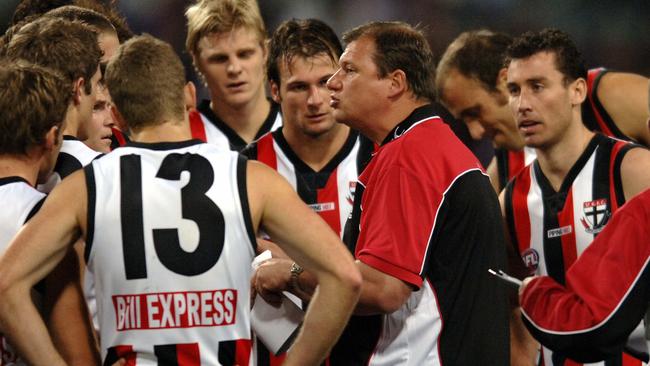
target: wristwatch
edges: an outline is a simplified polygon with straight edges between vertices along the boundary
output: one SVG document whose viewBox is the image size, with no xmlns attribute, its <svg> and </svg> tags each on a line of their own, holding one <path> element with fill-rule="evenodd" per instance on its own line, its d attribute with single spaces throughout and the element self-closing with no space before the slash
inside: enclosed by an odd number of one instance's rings
<svg viewBox="0 0 650 366">
<path fill-rule="evenodd" d="M 295 262 L 293 262 L 290 268 L 291 281 L 291 285 L 293 289 L 296 289 L 302 291 L 302 290 L 299 284 L 299 280 L 298 278 L 300 274 L 304 271 L 303 267 L 302 267 Z"/>
</svg>

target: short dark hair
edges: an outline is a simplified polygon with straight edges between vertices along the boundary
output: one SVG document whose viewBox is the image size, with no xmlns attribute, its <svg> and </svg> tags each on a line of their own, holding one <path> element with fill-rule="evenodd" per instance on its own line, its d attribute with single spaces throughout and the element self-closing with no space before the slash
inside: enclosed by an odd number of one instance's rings
<svg viewBox="0 0 650 366">
<path fill-rule="evenodd" d="M 65 118 L 68 106 L 72 97 L 67 80 L 54 71 L 50 69 L 20 60 L 16 61 L 3 60 L 0 64 L 0 94 L 0 131 L 0 154 L 25 155 L 30 147 L 42 145 L 47 132 L 54 126 L 61 126 Z"/>
<path fill-rule="evenodd" d="M 170 44 L 146 34 L 134 37 L 122 45 L 109 63 L 106 70 L 105 81 L 113 101 L 117 109 L 126 122 L 130 130 L 137 130 L 171 117 L 182 120 L 185 112 L 184 97 L 185 73 L 183 65 Z"/>
<path fill-rule="evenodd" d="M 42 17 L 25 25 L 13 36 L 6 48 L 6 57 L 13 59 L 23 59 L 53 69 L 66 77 L 71 84 L 79 78 L 83 78 L 85 82 L 85 92 L 90 95 L 91 89 L 91 78 L 97 71 L 102 53 L 98 45 L 96 32 L 90 27 L 79 22 L 56 18 Z"/>
<path fill-rule="evenodd" d="M 512 42 L 512 37 L 506 34 L 493 32 L 489 30 L 478 30 L 463 32 L 450 44 L 439 61 L 436 72 L 436 89 L 439 96 L 445 80 L 451 70 L 456 70 L 465 77 L 479 81 L 486 90 L 493 92 L 497 91 L 496 85 L 499 73 L 502 68 L 506 51 Z"/>
<path fill-rule="evenodd" d="M 107 17 L 93 10 L 72 5 L 66 5 L 47 12 L 45 16 L 61 18 L 69 20 L 76 20 L 93 27 L 99 32 L 109 32 L 116 33 L 115 28 Z"/>
<path fill-rule="evenodd" d="M 33 18 L 44 14 L 51 10 L 68 5 L 73 5 L 84 8 L 93 10 L 105 16 L 111 22 L 117 33 L 120 42 L 123 42 L 134 36 L 124 18 L 115 7 L 113 1 L 110 5 L 103 1 L 99 0 L 20 0 L 14 11 L 12 19 L 12 26 L 27 18 Z"/>
<path fill-rule="evenodd" d="M 383 78 L 389 73 L 399 69 L 406 74 L 408 87 L 415 96 L 433 101 L 435 97 L 434 81 L 435 77 L 435 67 L 434 58 L 428 42 L 420 30 L 404 22 L 375 21 L 364 24 L 347 32 L 343 36 L 344 43 L 348 44 L 363 37 L 368 37 L 374 41 L 375 49 L 373 60 L 379 71 L 379 76 Z"/>
<path fill-rule="evenodd" d="M 289 66 L 294 57 L 310 58 L 324 54 L 331 58 L 336 65 L 342 52 L 342 46 L 335 32 L 325 23 L 316 19 L 307 19 L 303 20 L 291 19 L 280 24 L 271 37 L 269 45 L 269 54 L 267 68 L 268 79 L 280 86 L 279 65 L 283 60 Z"/>
<path fill-rule="evenodd" d="M 579 78 L 587 79 L 587 71 L 583 57 L 568 34 L 557 29 L 547 28 L 537 33 L 533 32 L 527 32 L 514 39 L 513 43 L 507 50 L 505 64 L 508 65 L 514 59 L 524 59 L 541 52 L 550 52 L 555 54 L 556 67 L 564 76 L 564 82 L 567 84 Z"/>
</svg>

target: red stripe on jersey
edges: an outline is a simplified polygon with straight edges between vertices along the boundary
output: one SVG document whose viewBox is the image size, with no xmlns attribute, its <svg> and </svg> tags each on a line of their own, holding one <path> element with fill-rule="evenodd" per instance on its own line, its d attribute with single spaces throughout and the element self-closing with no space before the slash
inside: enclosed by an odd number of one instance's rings
<svg viewBox="0 0 650 366">
<path fill-rule="evenodd" d="M 257 142 L 257 160 L 265 164 L 273 169 L 277 171 L 277 156 L 274 147 L 273 137 L 271 133 L 270 133 L 260 138 Z"/>
<path fill-rule="evenodd" d="M 574 218 L 572 190 L 569 190 L 567 197 L 565 201 L 565 205 L 562 211 L 558 213 L 558 222 L 560 228 L 571 227 L 571 233 L 561 236 L 563 259 L 565 271 L 574 263 L 577 258 L 576 238 L 575 235 Z"/>
<path fill-rule="evenodd" d="M 286 357 L 286 353 L 277 356 L 272 354 L 273 353 L 269 352 L 269 366 L 281 366 L 283 363 Z M 329 359 L 326 360 L 326 365 L 329 365 Z"/>
<path fill-rule="evenodd" d="M 507 154 L 508 156 L 508 180 L 512 179 L 516 175 L 525 167 L 525 154 L 523 149 L 519 151 L 514 151 L 508 150 Z"/>
<path fill-rule="evenodd" d="M 530 176 L 532 172 L 531 168 L 532 164 L 523 169 L 515 183 L 512 196 L 513 213 L 517 237 L 520 253 L 524 253 L 531 245 L 531 238 L 530 219 L 528 209 L 528 201 L 527 197 L 531 186 L 531 180 Z"/>
<path fill-rule="evenodd" d="M 622 141 L 618 141 L 612 148 L 612 151 L 610 160 L 609 173 L 609 177 L 610 183 L 609 181 L 610 193 L 610 207 L 612 215 L 618 208 L 618 203 L 614 178 L 615 171 L 614 173 L 616 158 L 620 151 L 627 143 Z"/>
<path fill-rule="evenodd" d="M 642 361 L 626 353 L 622 353 L 622 365 L 625 366 L 641 366 L 643 365 Z"/>
<path fill-rule="evenodd" d="M 588 95 L 589 101 L 589 105 L 593 112 L 597 123 L 599 127 L 604 134 L 608 136 L 614 136 L 614 135 L 595 106 L 594 101 L 596 90 L 594 90 L 594 84 L 596 79 L 601 72 L 604 71 L 604 68 L 598 68 L 596 69 L 592 69 L 588 71 L 587 84 Z"/>
<path fill-rule="evenodd" d="M 200 366 L 201 364 L 199 348 L 199 343 L 193 343 L 191 344 L 180 344 L 176 345 L 177 360 L 178 366 Z"/>
<path fill-rule="evenodd" d="M 318 211 L 321 217 L 326 221 L 333 231 L 340 235 L 341 229 L 339 207 L 338 185 L 337 178 L 337 172 L 338 168 L 332 171 L 324 188 L 317 191 L 317 202 L 321 204 L 333 203 L 332 209 L 327 209 Z"/>
<path fill-rule="evenodd" d="M 564 366 L 583 366 L 583 364 L 569 359 L 566 359 L 564 363 Z"/>
<path fill-rule="evenodd" d="M 192 138 L 202 140 L 200 141 L 207 142 L 207 139 L 205 131 L 205 127 L 202 120 L 201 116 L 199 112 L 195 110 L 191 110 L 189 113 L 189 119 Z"/>
<path fill-rule="evenodd" d="M 137 354 L 133 350 L 133 346 L 127 345 L 120 345 L 112 347 L 115 353 L 118 358 L 123 358 L 126 362 L 124 366 L 136 366 L 136 362 Z"/>
<path fill-rule="evenodd" d="M 240 339 L 235 341 L 235 359 L 236 365 L 241 366 L 248 366 L 250 358 L 252 347 L 252 341 L 248 339 Z"/>
<path fill-rule="evenodd" d="M 112 132 L 115 138 L 117 139 L 119 146 L 123 146 L 126 144 L 126 140 L 124 136 L 123 132 L 115 128 L 111 127 Z"/>
</svg>

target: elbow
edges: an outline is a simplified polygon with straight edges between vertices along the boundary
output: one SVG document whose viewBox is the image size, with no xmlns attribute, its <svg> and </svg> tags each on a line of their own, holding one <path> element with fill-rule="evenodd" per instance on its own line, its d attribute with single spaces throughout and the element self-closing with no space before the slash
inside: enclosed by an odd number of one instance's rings
<svg viewBox="0 0 650 366">
<path fill-rule="evenodd" d="M 361 291 L 363 280 L 362 276 L 360 272 L 353 263 L 348 269 L 341 274 L 340 278 L 341 282 L 345 284 L 349 288 L 350 292 L 354 294 L 358 297 Z"/>
<path fill-rule="evenodd" d="M 377 312 L 384 314 L 389 314 L 394 312 L 401 308 L 405 301 L 406 300 L 399 297 L 384 293 L 377 297 L 375 301 L 375 305 Z"/>
</svg>

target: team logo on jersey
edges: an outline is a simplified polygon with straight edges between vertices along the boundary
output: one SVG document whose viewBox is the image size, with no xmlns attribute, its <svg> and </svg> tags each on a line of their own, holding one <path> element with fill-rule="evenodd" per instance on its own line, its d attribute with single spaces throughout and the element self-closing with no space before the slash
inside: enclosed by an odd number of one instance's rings
<svg viewBox="0 0 650 366">
<path fill-rule="evenodd" d="M 611 215 L 608 206 L 608 199 L 599 199 L 583 203 L 583 216 L 580 220 L 586 232 L 592 234 L 599 233 L 604 227 L 608 221 Z"/>
<path fill-rule="evenodd" d="M 537 269 L 539 264 L 539 256 L 538 252 L 534 249 L 533 248 L 529 248 L 523 252 L 521 256 L 524 263 L 527 268 L 529 269 L 530 273 L 534 273 Z"/>
<path fill-rule="evenodd" d="M 350 205 L 353 205 L 354 201 L 354 197 L 356 188 L 356 181 L 350 181 L 349 184 L 349 188 L 348 192 L 346 196 L 346 199 Z"/>
</svg>

